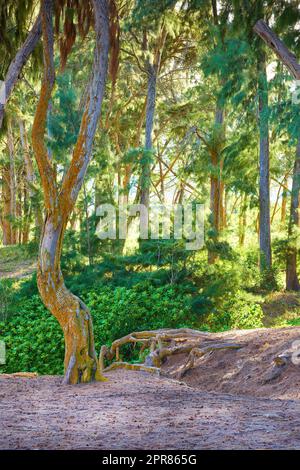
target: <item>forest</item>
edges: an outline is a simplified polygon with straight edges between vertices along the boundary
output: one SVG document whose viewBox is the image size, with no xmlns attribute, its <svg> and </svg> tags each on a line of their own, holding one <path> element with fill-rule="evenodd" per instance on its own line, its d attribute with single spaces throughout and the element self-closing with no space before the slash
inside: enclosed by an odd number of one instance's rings
<svg viewBox="0 0 300 470">
<path fill-rule="evenodd" d="M 196 392 L 234 393 L 252 400 L 238 411 L 249 421 L 247 409 L 252 406 L 265 411 L 262 398 L 296 401 L 285 413 L 296 420 L 300 415 L 299 403 L 300 273 L 300 197 L 300 1 L 289 0 L 0 0 L 0 392 L 12 400 L 10 411 L 28 401 L 32 384 L 37 390 L 32 407 L 42 406 L 43 394 L 54 394 L 62 382 L 65 403 L 72 399 L 70 385 L 97 383 L 101 394 L 116 393 L 115 412 L 118 417 L 118 384 L 124 383 L 131 392 L 144 383 L 151 393 L 161 389 L 173 399 L 198 403 Z M 215 444 L 213 423 L 211 441 L 196 440 L 195 430 L 189 428 L 187 445 L 179 436 L 173 448 L 271 448 L 300 448 L 299 438 L 266 441 L 268 422 L 261 434 L 248 434 L 245 443 L 233 437 Z M 34 436 L 18 437 L 17 412 L 14 431 L 0 437 L 0 448 L 80 448 L 74 437 L 55 441 L 54 433 L 43 439 L 43 422 L 39 420 Z M 158 448 L 171 445 L 167 439 L 150 442 L 145 435 L 138 448 Z M 135 427 L 128 430 L 128 442 L 120 438 L 120 448 L 136 448 Z M 0 421 L 9 422 L 9 413 L 0 408 Z M 190 387 L 177 390 L 170 377 Z M 223 410 L 224 402 L 211 404 Z M 104 419 L 107 426 L 112 426 L 108 415 Z M 96 443 L 86 437 L 89 447 Z M 271 401 L 265 406 L 274 412 Z M 98 409 L 92 400 L 91 411 Z"/>
</svg>

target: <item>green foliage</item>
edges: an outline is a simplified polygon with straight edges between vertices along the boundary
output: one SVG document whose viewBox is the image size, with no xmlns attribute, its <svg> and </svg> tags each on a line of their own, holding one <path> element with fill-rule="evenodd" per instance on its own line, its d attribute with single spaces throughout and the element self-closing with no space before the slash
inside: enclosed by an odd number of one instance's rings
<svg viewBox="0 0 300 470">
<path fill-rule="evenodd" d="M 188 252 L 173 246 L 170 241 L 141 243 L 140 252 L 128 257 L 107 256 L 101 263 L 91 267 L 87 267 L 79 274 L 67 274 L 66 283 L 71 290 L 82 298 L 91 310 L 94 327 L 96 348 L 98 353 L 102 344 L 109 345 L 112 341 L 131 332 L 152 329 L 189 327 L 203 330 L 220 331 L 236 328 L 255 328 L 263 326 L 263 315 L 258 298 L 246 293 L 243 288 L 253 289 L 260 282 L 256 255 L 249 250 L 240 258 L 236 253 L 233 258 L 220 260 L 214 265 L 207 266 L 205 259 L 205 252 L 195 260 L 187 256 Z M 7 364 L 0 370 L 10 372 L 23 370 L 36 371 L 42 374 L 61 374 L 63 367 L 64 345 L 62 332 L 55 318 L 44 308 L 37 292 L 35 275 L 30 278 L 19 282 L 9 281 L 1 286 L 7 296 L 6 305 L 10 315 L 3 316 L 0 331 L 0 339 L 5 341 L 7 346 Z M 127 360 L 139 360 L 137 352 L 129 346 L 122 351 Z"/>
<path fill-rule="evenodd" d="M 215 331 L 223 331 L 231 329 L 250 329 L 263 327 L 263 320 L 264 314 L 260 304 L 254 301 L 254 299 L 247 295 L 241 290 L 231 294 L 230 297 L 225 300 L 219 311 L 218 315 L 209 314 L 205 323 L 208 329 Z"/>
<path fill-rule="evenodd" d="M 148 283 L 142 283 L 136 285 L 129 289 L 124 287 L 118 287 L 114 289 L 111 287 L 105 287 L 97 292 L 90 291 L 87 295 L 87 303 L 91 309 L 93 315 L 96 344 L 97 348 L 127 334 L 132 331 L 138 331 L 162 328 L 169 328 L 192 327 L 196 324 L 197 317 L 190 312 L 190 302 L 191 296 L 184 291 L 180 286 L 166 286 L 154 288 Z"/>
<path fill-rule="evenodd" d="M 41 302 L 40 297 L 36 295 L 22 302 L 22 308 L 20 312 L 10 317 L 8 321 L 0 324 L 0 339 L 6 343 L 6 353 L 7 362 L 5 366 L 0 366 L 0 370 L 10 373 L 18 371 L 22 371 L 37 372 L 41 374 L 61 374 L 63 371 L 63 359 L 64 343 L 62 331 L 56 320 L 45 308 Z"/>
<path fill-rule="evenodd" d="M 132 288 L 105 286 L 97 290 L 90 289 L 83 297 L 92 312 L 96 346 L 98 353 L 102 344 L 110 344 L 113 340 L 125 335 L 134 330 L 183 327 L 187 326 L 191 327 L 196 323 L 197 317 L 190 314 L 190 295 L 185 290 L 178 286 L 165 286 L 154 289 L 150 284 L 145 283 L 137 285 Z M 62 331 L 56 320 L 44 307 L 38 295 L 34 295 L 18 305 L 19 311 L 12 316 L 5 322 L 0 323 L 0 339 L 6 343 L 7 353 L 7 364 L 0 369 L 9 373 L 19 371 L 37 372 L 41 374 L 61 374 L 63 370 L 64 343 Z"/>
</svg>

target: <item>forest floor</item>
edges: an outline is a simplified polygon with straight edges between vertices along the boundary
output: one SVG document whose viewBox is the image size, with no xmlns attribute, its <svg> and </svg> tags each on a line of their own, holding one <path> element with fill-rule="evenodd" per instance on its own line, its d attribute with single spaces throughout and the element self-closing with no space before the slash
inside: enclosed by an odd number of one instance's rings
<svg viewBox="0 0 300 470">
<path fill-rule="evenodd" d="M 137 372 L 120 370 L 107 373 L 109 380 L 104 383 L 96 383 L 73 386 L 61 386 L 61 377 L 52 377 L 46 376 L 34 378 L 0 377 L 0 416 L 1 422 L 0 449 L 192 449 L 300 449 L 300 402 L 296 400 L 267 399 L 248 396 L 241 396 L 201 391 L 165 377 L 160 377 L 143 372 Z"/>
<path fill-rule="evenodd" d="M 4 247 L 0 247 L 0 279 L 8 278 L 21 279 L 30 275 L 36 271 L 36 256 L 28 254 L 24 248 L 24 247 L 15 245 L 15 246 Z"/>
<path fill-rule="evenodd" d="M 61 386 L 61 377 L 42 376 L 31 378 L 0 374 L 0 449 L 208 449 L 300 449 L 300 366 L 290 359 L 277 370 L 274 359 L 283 354 L 286 358 L 300 336 L 300 327 L 250 330 L 233 331 L 208 335 L 211 342 L 240 343 L 240 350 L 217 350 L 197 360 L 193 367 L 179 380 L 174 380 L 186 362 L 187 355 L 178 354 L 167 359 L 162 368 L 160 375 L 134 371 L 116 370 L 107 373 L 108 381 L 74 386 Z"/>
</svg>

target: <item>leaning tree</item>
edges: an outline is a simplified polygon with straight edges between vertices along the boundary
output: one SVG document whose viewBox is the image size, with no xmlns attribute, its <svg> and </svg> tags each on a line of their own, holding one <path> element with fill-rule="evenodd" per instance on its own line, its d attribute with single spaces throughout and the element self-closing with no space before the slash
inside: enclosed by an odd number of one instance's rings
<svg viewBox="0 0 300 470">
<path fill-rule="evenodd" d="M 95 37 L 95 45 L 93 66 L 79 132 L 70 163 L 62 182 L 58 185 L 55 167 L 47 150 L 46 140 L 47 113 L 55 81 L 54 50 L 54 34 L 53 25 L 54 7 L 53 0 L 41 0 L 41 14 L 44 65 L 41 89 L 34 120 L 32 131 L 32 144 L 40 175 L 44 195 L 45 215 L 40 244 L 37 276 L 39 292 L 45 305 L 56 318 L 63 329 L 65 341 L 65 372 L 64 383 L 76 384 L 82 382 L 88 382 L 94 379 L 101 381 L 102 377 L 98 364 L 94 343 L 93 328 L 91 314 L 83 302 L 66 288 L 60 265 L 62 246 L 65 229 L 83 183 L 84 177 L 91 158 L 93 141 L 102 107 L 108 66 L 109 42 L 110 33 L 109 28 L 109 11 L 108 0 L 92 0 Z"/>
</svg>

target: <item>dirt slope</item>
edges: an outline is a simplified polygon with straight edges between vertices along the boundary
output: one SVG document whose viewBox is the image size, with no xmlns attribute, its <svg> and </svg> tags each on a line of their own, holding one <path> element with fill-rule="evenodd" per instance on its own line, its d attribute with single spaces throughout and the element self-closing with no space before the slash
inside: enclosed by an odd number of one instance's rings
<svg viewBox="0 0 300 470">
<path fill-rule="evenodd" d="M 244 330 L 213 334 L 208 337 L 214 342 L 237 343 L 242 345 L 242 349 L 232 350 L 218 350 L 196 360 L 194 369 L 189 370 L 180 379 L 186 383 L 201 390 L 261 397 L 291 399 L 300 399 L 300 365 L 294 364 L 290 357 L 286 366 L 275 367 L 274 359 L 289 350 L 295 341 L 300 340 L 300 327 L 289 327 L 291 328 Z M 188 358 L 188 354 L 181 354 L 168 358 L 162 367 L 162 374 L 174 378 L 178 378 L 182 369 Z M 297 349 L 300 356 L 300 341 Z"/>
<path fill-rule="evenodd" d="M 109 382 L 74 386 L 61 386 L 61 377 L 40 377 L 32 379 L 9 377 L 0 377 L 0 449 L 201 449 L 300 449 L 300 406 L 299 401 L 276 400 L 202 392 L 166 378 L 142 372 L 122 371 L 115 371 L 108 374 Z"/>
</svg>

